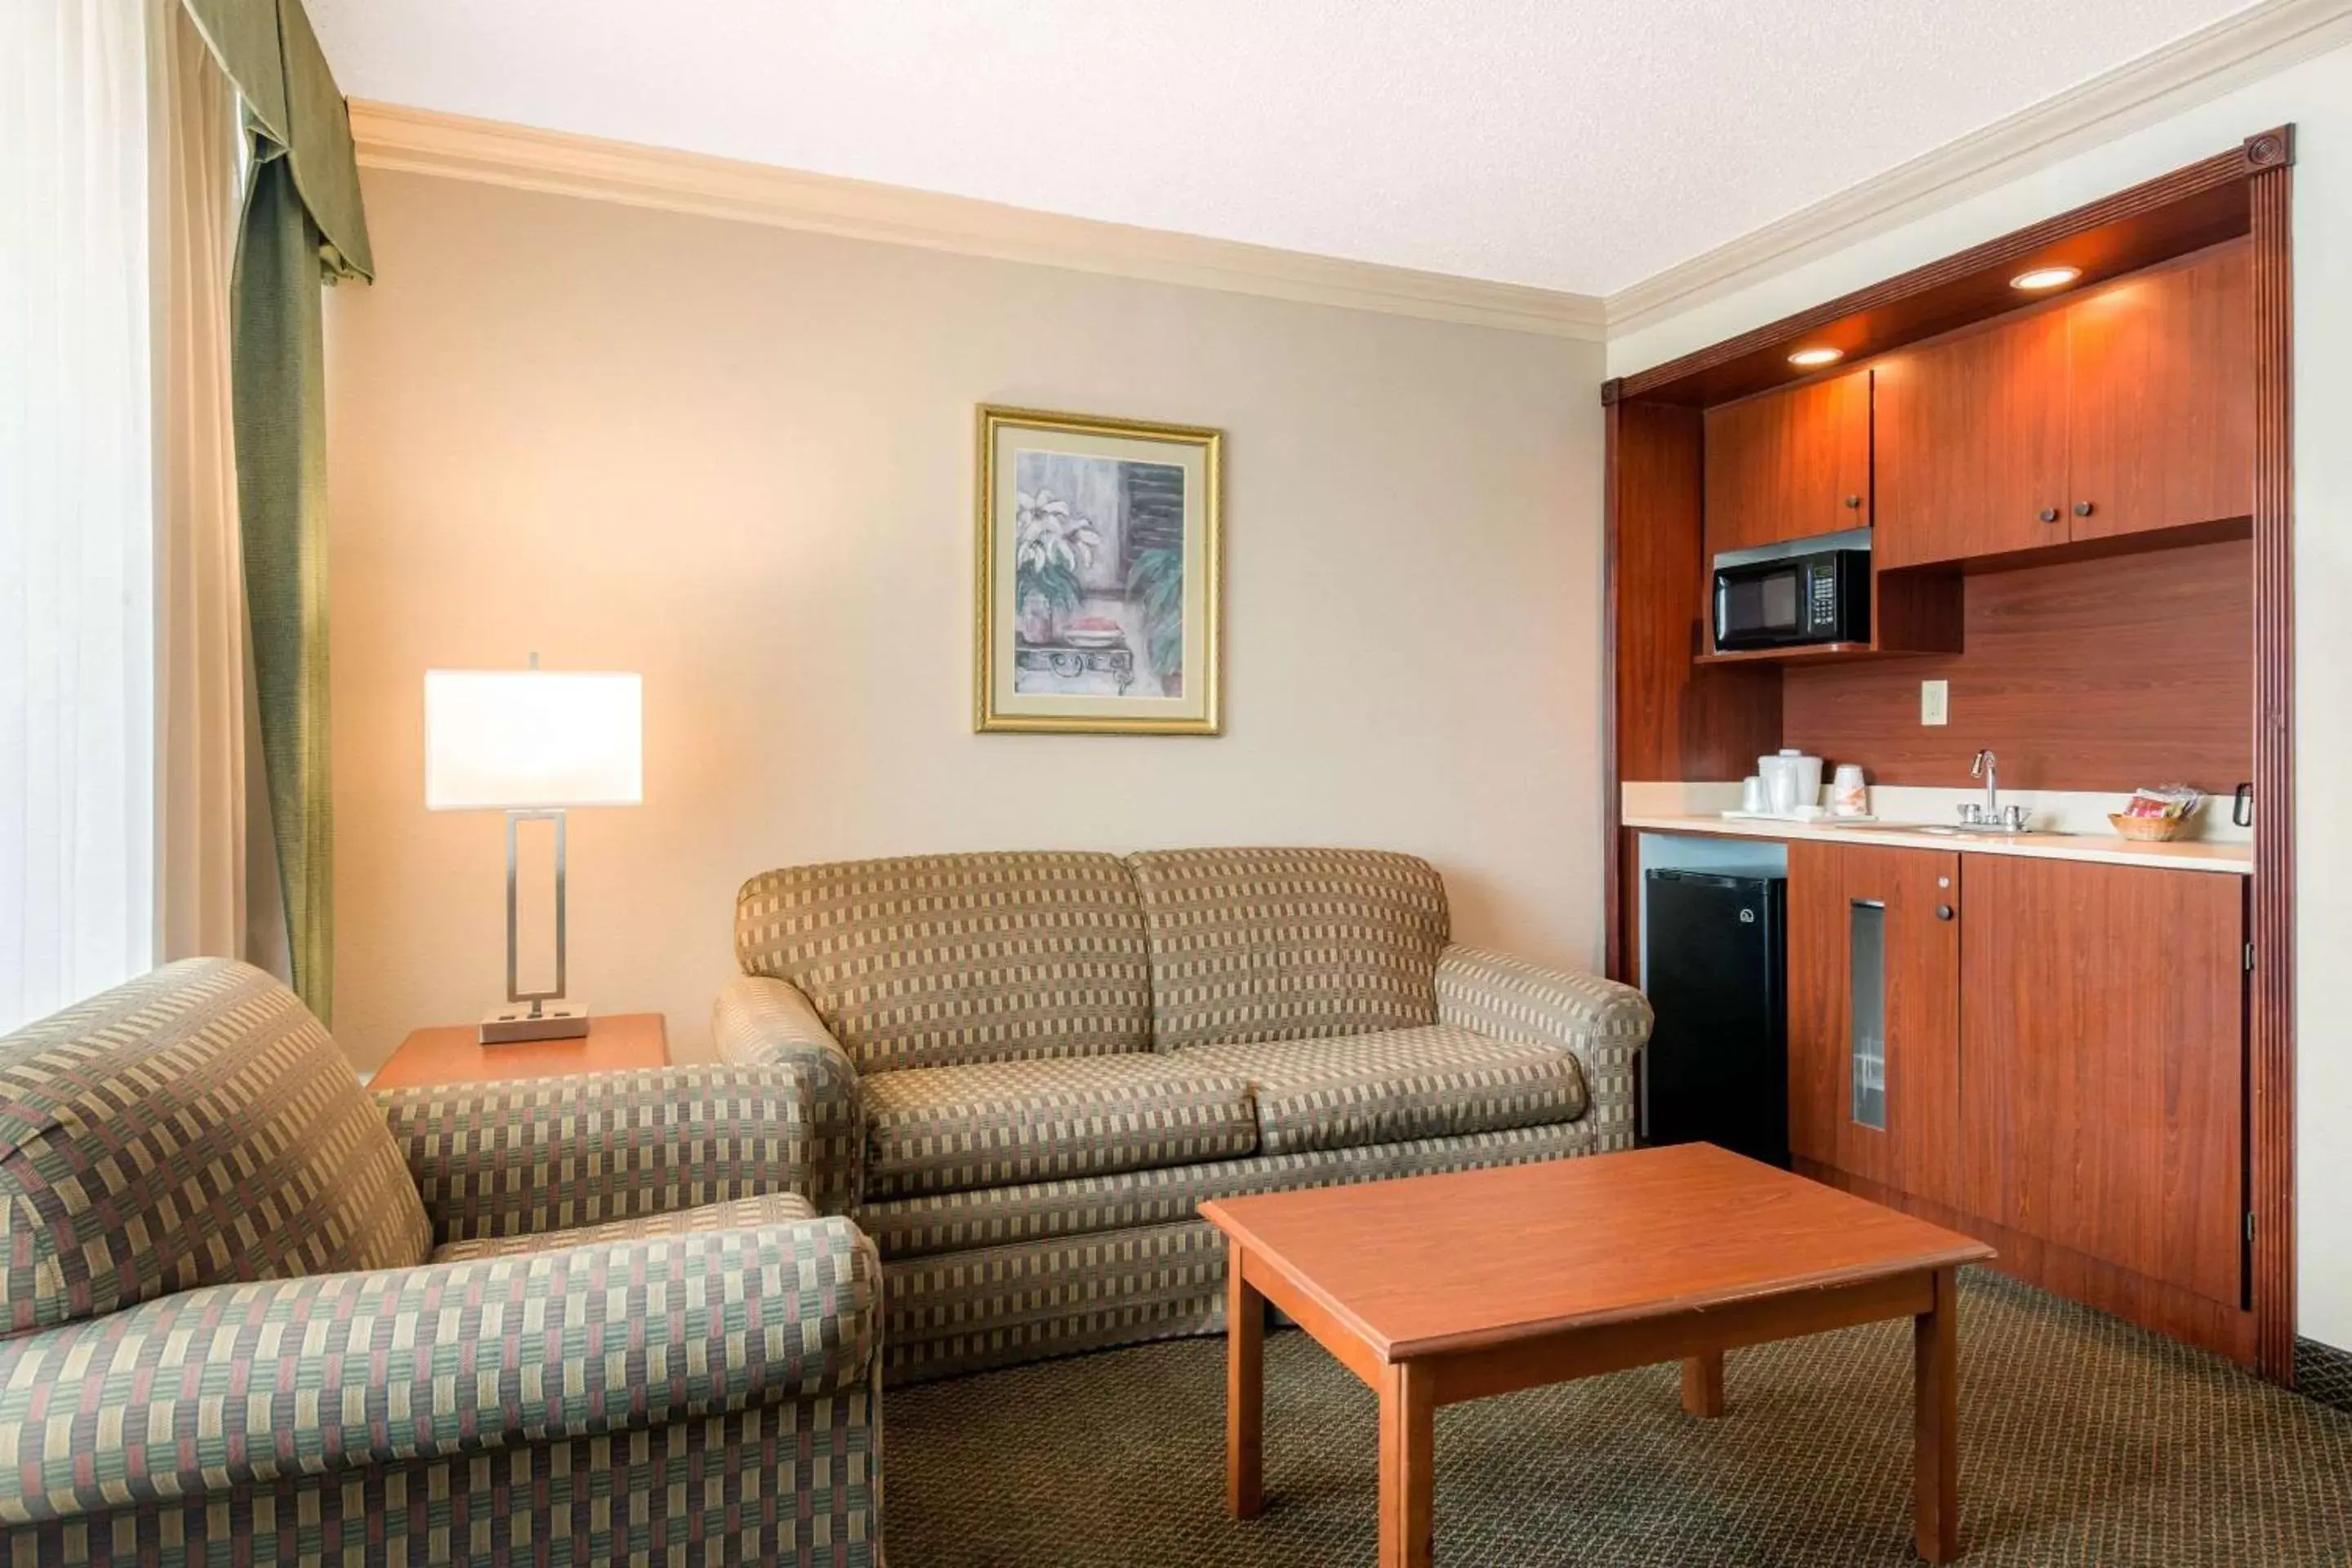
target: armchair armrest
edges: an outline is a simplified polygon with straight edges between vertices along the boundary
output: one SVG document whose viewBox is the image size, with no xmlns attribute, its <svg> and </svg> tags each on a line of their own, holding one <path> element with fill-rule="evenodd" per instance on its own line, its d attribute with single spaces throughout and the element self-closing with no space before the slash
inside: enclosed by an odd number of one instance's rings
<svg viewBox="0 0 2352 1568">
<path fill-rule="evenodd" d="M 822 1214 L 849 1213 L 862 1199 L 864 1138 L 856 1068 L 803 994 L 786 980 L 744 974 L 724 987 L 713 1007 L 713 1038 L 721 1056 L 730 1062 L 770 1069 L 791 1068 L 806 1085 L 810 1142 L 810 1184 L 804 1190 Z"/>
<path fill-rule="evenodd" d="M 806 1187 L 810 1155 L 807 1090 L 796 1075 L 775 1069 L 708 1065 L 377 1091 L 376 1096 L 441 1242 L 551 1232 Z"/>
<path fill-rule="evenodd" d="M 1502 1038 L 1563 1047 L 1576 1056 L 1585 1078 L 1599 1152 L 1633 1147 L 1637 1128 L 1634 1064 L 1650 1034 L 1654 1014 L 1645 997 L 1636 989 L 1598 975 L 1551 968 L 1485 950 L 1454 943 L 1442 952 L 1435 978 L 1439 1021 Z"/>
<path fill-rule="evenodd" d="M 798 1399 L 865 1396 L 881 1313 L 879 1260 L 872 1244 L 845 1219 L 832 1218 L 406 1268 L 206 1287 L 0 1343 L 0 1523 L 26 1523 L 214 1493 L 274 1479 L 657 1426 Z"/>
</svg>

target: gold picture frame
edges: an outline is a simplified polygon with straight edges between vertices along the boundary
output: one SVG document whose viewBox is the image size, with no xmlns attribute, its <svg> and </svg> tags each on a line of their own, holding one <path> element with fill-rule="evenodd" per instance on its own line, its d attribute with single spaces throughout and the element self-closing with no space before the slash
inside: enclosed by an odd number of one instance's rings
<svg viewBox="0 0 2352 1568">
<path fill-rule="evenodd" d="M 1222 432 L 1216 429 L 982 405 L 976 413 L 975 728 L 978 731 L 1189 735 L 1221 734 Z"/>
</svg>

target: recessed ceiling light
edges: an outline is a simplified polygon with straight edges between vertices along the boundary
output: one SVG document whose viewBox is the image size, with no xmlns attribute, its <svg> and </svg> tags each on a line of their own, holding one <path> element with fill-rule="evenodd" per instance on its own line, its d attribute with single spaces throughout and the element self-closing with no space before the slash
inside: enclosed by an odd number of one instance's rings
<svg viewBox="0 0 2352 1568">
<path fill-rule="evenodd" d="M 2062 287 L 2077 279 L 2081 275 L 2080 268 L 2069 266 L 2053 266 L 2035 268 L 2020 274 L 2011 279 L 2011 287 L 2022 290 L 2045 290 Z"/>
<path fill-rule="evenodd" d="M 1823 346 L 1800 350 L 1788 355 L 1789 363 L 1801 367 L 1811 368 L 1832 363 L 1843 358 L 1843 351 L 1833 347 Z"/>
</svg>

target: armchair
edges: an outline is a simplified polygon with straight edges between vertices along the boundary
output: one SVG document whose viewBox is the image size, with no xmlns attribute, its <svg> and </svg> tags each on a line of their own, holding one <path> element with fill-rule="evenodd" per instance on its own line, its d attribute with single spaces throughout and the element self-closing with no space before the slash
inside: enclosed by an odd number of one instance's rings
<svg viewBox="0 0 2352 1568">
<path fill-rule="evenodd" d="M 745 973 L 724 986 L 713 1008 L 713 1037 L 720 1055 L 730 1062 L 789 1072 L 805 1086 L 811 1196 L 823 1214 L 850 1213 L 863 1199 L 863 1125 L 856 1068 L 804 993 L 786 980 Z"/>
<path fill-rule="evenodd" d="M 816 1216 L 806 1195 L 805 1093 L 789 1075 L 740 1068 L 684 1068 L 366 1096 L 341 1054 L 289 992 L 245 966 L 200 960 L 171 966 L 0 1041 L 0 1197 L 7 1237 L 0 1303 L 14 1331 L 0 1349 L 0 1546 L 8 1559 L 78 1564 L 529 1560 L 623 1561 L 649 1556 L 869 1568 L 879 1563 L 879 1260 L 849 1220 Z"/>
</svg>

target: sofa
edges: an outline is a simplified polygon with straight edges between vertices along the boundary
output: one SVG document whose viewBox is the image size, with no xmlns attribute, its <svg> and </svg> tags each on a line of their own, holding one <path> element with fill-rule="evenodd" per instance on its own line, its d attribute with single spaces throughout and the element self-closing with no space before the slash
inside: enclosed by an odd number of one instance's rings
<svg viewBox="0 0 2352 1568">
<path fill-rule="evenodd" d="M 951 855 L 782 868 L 744 883 L 734 913 L 739 976 L 717 998 L 713 1037 L 728 1062 L 802 1072 L 810 1087 L 814 1195 L 820 1212 L 852 1216 L 883 1258 L 885 1368 L 894 1381 L 931 1377 L 1070 1352 L 1223 1329 L 1224 1248 L 1195 1207 L 1213 1197 L 1588 1154 L 1633 1144 L 1635 1061 L 1650 1033 L 1649 1005 L 1629 986 L 1452 942 L 1445 889 L 1433 867 L 1402 853 L 1318 848 L 1220 848 L 1115 855 L 1042 852 Z"/>
<path fill-rule="evenodd" d="M 48 1564 L 747 1562 L 861 1568 L 880 1564 L 879 1258 L 849 1220 L 816 1215 L 808 1195 L 808 1091 L 797 1073 L 716 1065 L 368 1095 L 344 1055 L 289 991 L 253 968 L 200 960 L 172 965 L 0 1040 L 0 1562 Z"/>
</svg>

